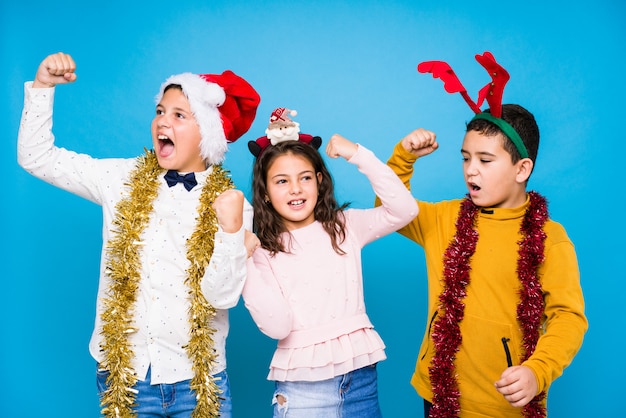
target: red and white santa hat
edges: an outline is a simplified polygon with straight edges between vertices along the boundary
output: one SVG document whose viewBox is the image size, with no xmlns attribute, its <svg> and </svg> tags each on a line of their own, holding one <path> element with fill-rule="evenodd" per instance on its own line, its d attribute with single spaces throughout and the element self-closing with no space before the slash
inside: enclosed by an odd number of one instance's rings
<svg viewBox="0 0 626 418">
<path fill-rule="evenodd" d="M 165 88 L 171 85 L 180 85 L 189 102 L 191 110 L 199 126 L 201 137 L 200 152 L 204 160 L 209 164 L 218 164 L 222 162 L 227 148 L 227 144 L 235 141 L 248 131 L 255 117 L 258 106 L 260 102 L 260 97 L 254 88 L 245 80 L 231 71 L 227 70 L 220 74 L 202 74 L 184 73 L 171 76 L 162 83 L 160 90 L 155 99 L 157 104 L 161 101 Z"/>
</svg>

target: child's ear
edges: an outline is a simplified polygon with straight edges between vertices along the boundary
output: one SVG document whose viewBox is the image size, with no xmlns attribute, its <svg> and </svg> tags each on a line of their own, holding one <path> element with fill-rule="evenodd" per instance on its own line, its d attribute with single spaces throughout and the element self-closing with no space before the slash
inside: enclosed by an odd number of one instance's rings
<svg viewBox="0 0 626 418">
<path fill-rule="evenodd" d="M 521 159 L 516 165 L 517 167 L 517 173 L 516 178 L 517 182 L 522 183 L 526 182 L 530 176 L 532 172 L 534 164 L 530 158 Z"/>
<path fill-rule="evenodd" d="M 317 172 L 317 175 L 318 185 L 321 184 L 323 176 L 321 172 Z"/>
</svg>

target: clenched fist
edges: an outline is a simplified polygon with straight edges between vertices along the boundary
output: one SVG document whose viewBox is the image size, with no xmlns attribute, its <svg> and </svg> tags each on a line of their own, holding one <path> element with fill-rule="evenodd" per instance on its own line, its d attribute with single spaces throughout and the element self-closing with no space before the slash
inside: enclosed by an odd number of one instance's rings
<svg viewBox="0 0 626 418">
<path fill-rule="evenodd" d="M 75 81 L 77 77 L 75 73 L 76 67 L 74 60 L 70 55 L 60 52 L 47 56 L 41 63 L 36 74 L 32 87 L 35 88 L 51 88 L 58 84 L 67 84 Z"/>
<path fill-rule="evenodd" d="M 401 143 L 405 150 L 419 158 L 434 152 L 439 146 L 436 140 L 436 133 L 420 128 L 405 136 L 402 140 Z"/>
<path fill-rule="evenodd" d="M 230 189 L 220 194 L 215 200 L 213 204 L 213 209 L 215 210 L 218 222 L 223 231 L 229 233 L 235 233 L 239 231 L 243 224 L 243 217 L 244 195 L 240 190 Z"/>
</svg>

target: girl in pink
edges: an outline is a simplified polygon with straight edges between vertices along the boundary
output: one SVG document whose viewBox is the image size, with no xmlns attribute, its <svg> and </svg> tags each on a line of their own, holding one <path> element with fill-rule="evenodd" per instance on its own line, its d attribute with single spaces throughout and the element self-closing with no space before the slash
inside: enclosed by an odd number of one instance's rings
<svg viewBox="0 0 626 418">
<path fill-rule="evenodd" d="M 416 216 L 418 211 L 415 200 L 394 173 L 369 150 L 335 134 L 327 144 L 326 153 L 331 158 L 343 157 L 369 178 L 375 193 L 382 199 L 382 206 L 368 209 L 346 209 L 347 205 L 340 206 L 335 199 L 332 178 L 316 148 L 320 143 L 293 140 L 267 146 L 258 156 L 254 166 L 253 189 L 254 223 L 261 245 L 248 260 L 248 276 L 243 292 L 245 303 L 260 330 L 279 342 L 270 366 L 268 379 L 276 381 L 276 389 L 273 397 L 274 417 L 343 417 L 373 418 L 381 416 L 378 400 L 376 364 L 386 358 L 383 342 L 371 323 L 365 310 L 362 278 L 361 249 L 367 244 L 404 226 Z"/>
</svg>

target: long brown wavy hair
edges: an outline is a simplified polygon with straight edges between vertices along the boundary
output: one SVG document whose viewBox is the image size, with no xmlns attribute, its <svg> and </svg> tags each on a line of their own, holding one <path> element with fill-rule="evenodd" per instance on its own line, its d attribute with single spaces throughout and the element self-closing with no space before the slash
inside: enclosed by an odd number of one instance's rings
<svg viewBox="0 0 626 418">
<path fill-rule="evenodd" d="M 311 145 L 297 141 L 287 141 L 266 148 L 256 160 L 253 170 L 253 188 L 254 228 L 263 248 L 267 249 L 273 255 L 279 252 L 289 252 L 289 243 L 283 242 L 283 234 L 287 229 L 282 218 L 270 203 L 265 201 L 267 194 L 267 174 L 274 161 L 280 156 L 288 154 L 302 157 L 311 163 L 316 174 L 321 173 L 321 180 L 318 185 L 318 196 L 314 211 L 314 218 L 321 223 L 324 229 L 330 236 L 333 249 L 339 254 L 346 254 L 340 247 L 345 238 L 345 219 L 342 211 L 349 205 L 346 203 L 340 206 L 337 202 L 334 193 L 334 185 L 332 177 L 319 152 Z"/>
</svg>

